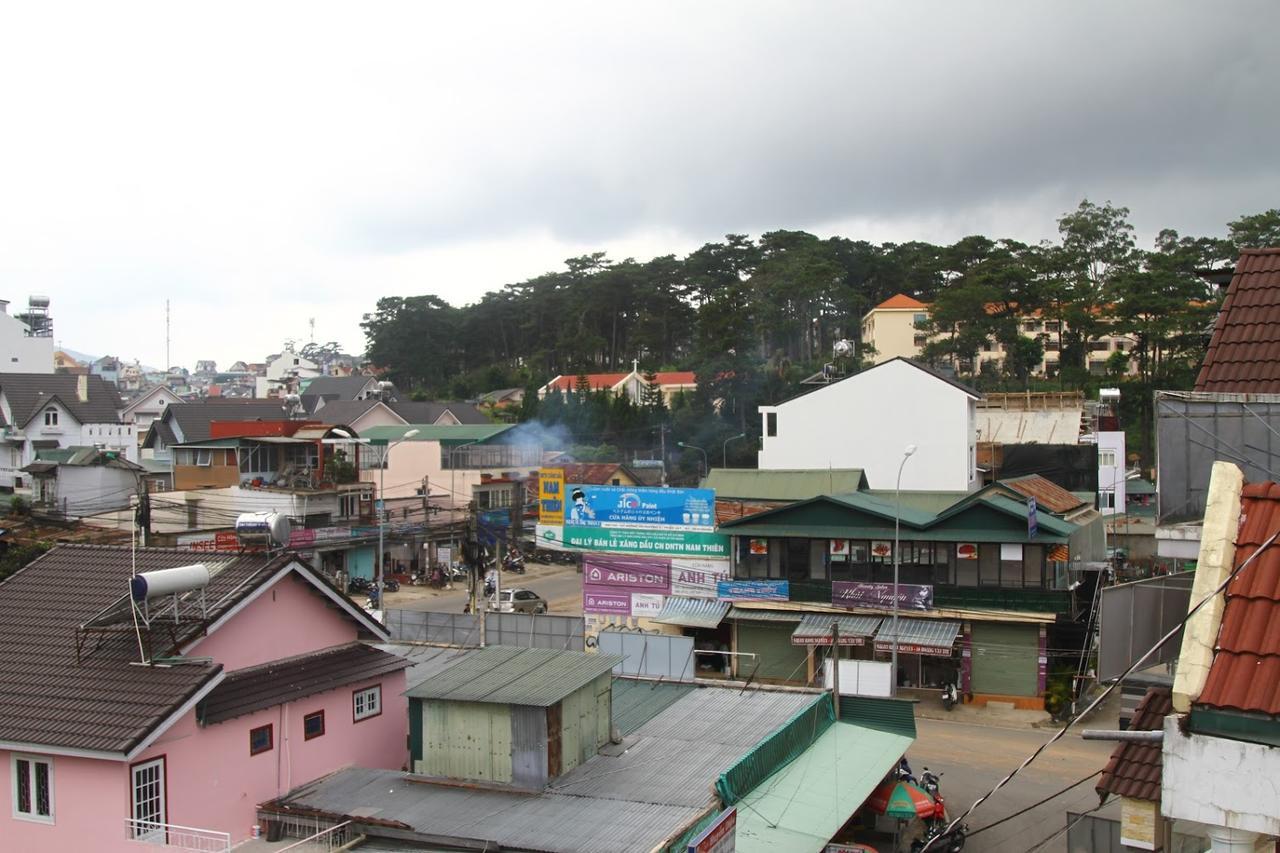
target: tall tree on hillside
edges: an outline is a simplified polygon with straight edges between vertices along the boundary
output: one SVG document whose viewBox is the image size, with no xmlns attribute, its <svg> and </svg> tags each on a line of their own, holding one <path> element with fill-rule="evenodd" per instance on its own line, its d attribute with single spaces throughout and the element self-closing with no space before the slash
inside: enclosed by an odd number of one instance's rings
<svg viewBox="0 0 1280 853">
<path fill-rule="evenodd" d="M 455 346 L 458 311 L 435 295 L 406 297 L 388 297 L 379 299 L 374 313 L 364 315 L 361 325 L 366 335 L 368 357 L 374 365 L 385 368 L 392 380 L 402 387 L 440 387 L 457 372 L 458 360 Z"/>
<path fill-rule="evenodd" d="M 1232 246 L 1236 257 L 1243 248 L 1280 248 L 1280 208 L 1273 208 L 1261 213 L 1243 216 L 1228 224 L 1228 241 Z"/>
</svg>

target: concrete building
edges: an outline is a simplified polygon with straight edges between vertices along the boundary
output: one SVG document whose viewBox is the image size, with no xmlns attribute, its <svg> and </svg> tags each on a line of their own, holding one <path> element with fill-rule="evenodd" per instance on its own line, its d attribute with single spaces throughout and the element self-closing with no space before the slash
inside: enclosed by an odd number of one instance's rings
<svg viewBox="0 0 1280 853">
<path fill-rule="evenodd" d="M 646 373 L 633 364 L 633 370 L 625 373 L 598 373 L 585 375 L 587 388 L 592 392 L 606 391 L 616 396 L 625 394 L 635 403 L 640 403 L 650 385 Z M 691 371 L 661 371 L 653 374 L 655 384 L 659 390 L 666 405 L 670 406 L 676 397 L 683 393 L 693 393 L 697 386 L 696 374 Z M 537 390 L 539 399 L 544 399 L 550 392 L 557 391 L 564 394 L 577 392 L 581 379 L 579 375 L 559 375 Z"/>
<path fill-rule="evenodd" d="M 142 488 L 140 478 L 144 471 L 142 466 L 129 462 L 116 452 L 101 450 L 95 447 L 72 447 L 58 450 L 39 451 L 36 461 L 22 469 L 31 477 L 32 508 L 38 514 L 62 520 L 73 520 L 128 506 L 133 498 Z"/>
<path fill-rule="evenodd" d="M 8 300 L 0 300 L 0 371 L 18 373 L 53 373 L 55 369 L 54 348 L 51 321 L 47 315 L 48 297 L 31 296 L 28 312 L 15 318 L 8 313 Z M 24 318 L 34 322 L 23 322 Z"/>
<path fill-rule="evenodd" d="M 915 444 L 916 452 L 902 469 L 902 490 L 969 492 L 979 487 L 976 452 L 976 406 L 981 394 L 920 364 L 904 358 L 896 358 L 776 405 L 758 407 L 762 418 L 762 443 L 758 458 L 759 469 L 861 469 L 873 489 L 894 489 L 905 448 Z"/>
</svg>

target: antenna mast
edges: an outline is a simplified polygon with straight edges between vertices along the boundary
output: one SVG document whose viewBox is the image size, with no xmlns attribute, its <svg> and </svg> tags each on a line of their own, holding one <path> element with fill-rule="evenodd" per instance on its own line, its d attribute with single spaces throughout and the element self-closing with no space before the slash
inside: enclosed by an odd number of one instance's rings
<svg viewBox="0 0 1280 853">
<path fill-rule="evenodd" d="M 165 346 L 166 347 L 164 370 L 167 372 L 171 366 L 170 345 L 170 301 L 166 298 L 165 305 L 165 329 L 166 333 Z"/>
</svg>

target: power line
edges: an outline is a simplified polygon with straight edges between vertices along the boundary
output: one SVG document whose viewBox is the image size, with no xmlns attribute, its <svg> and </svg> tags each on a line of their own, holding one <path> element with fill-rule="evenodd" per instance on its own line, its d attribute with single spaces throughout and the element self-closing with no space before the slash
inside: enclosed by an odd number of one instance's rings
<svg viewBox="0 0 1280 853">
<path fill-rule="evenodd" d="M 1045 751 L 1064 736 L 1075 723 L 1091 712 L 1149 657 L 1184 627 L 1187 621 L 1207 603 L 1223 593 L 1233 579 L 1251 565 L 1258 556 L 1268 550 L 1280 535 L 1279 529 L 1267 539 L 1242 564 L 1231 571 L 1227 577 L 1217 588 L 1194 605 L 1183 618 L 1140 657 L 1134 661 L 1124 673 L 1105 689 L 1081 712 L 1069 720 L 1050 739 L 1035 750 L 988 792 L 975 801 L 964 813 L 950 822 L 942 834 L 926 844 L 923 850 L 928 852 L 937 840 L 948 835 L 979 807 L 1008 783 L 1012 778 L 1029 765 Z"/>
</svg>

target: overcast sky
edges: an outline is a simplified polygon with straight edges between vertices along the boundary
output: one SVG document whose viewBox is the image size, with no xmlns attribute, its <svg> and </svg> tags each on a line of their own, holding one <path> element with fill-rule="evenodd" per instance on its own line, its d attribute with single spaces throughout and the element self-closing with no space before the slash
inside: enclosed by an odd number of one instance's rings
<svg viewBox="0 0 1280 853">
<path fill-rule="evenodd" d="M 602 249 L 615 258 L 684 253 L 724 234 L 792 228 L 872 240 L 949 242 L 974 232 L 1033 241 L 1055 237 L 1055 219 L 1084 197 L 1129 206 L 1144 246 L 1162 226 L 1197 235 L 1222 234 L 1227 220 L 1280 205 L 1277 3 L 798 2 L 543 3 L 175 3 L 6 4 L 0 20 L 0 296 L 23 305 L 31 292 L 49 295 L 59 344 L 84 352 L 165 362 L 164 300 L 172 305 L 172 362 L 260 360 L 287 338 L 336 340 L 355 353 L 364 350 L 359 321 L 380 296 L 436 293 L 456 305 L 558 266 L 569 256 Z"/>
</svg>

